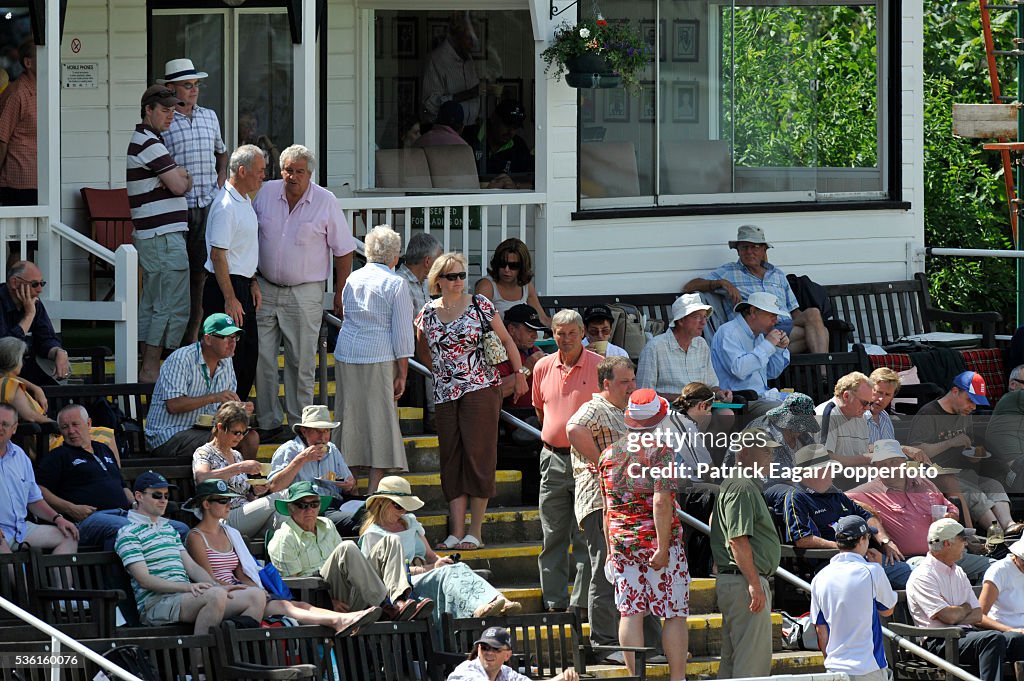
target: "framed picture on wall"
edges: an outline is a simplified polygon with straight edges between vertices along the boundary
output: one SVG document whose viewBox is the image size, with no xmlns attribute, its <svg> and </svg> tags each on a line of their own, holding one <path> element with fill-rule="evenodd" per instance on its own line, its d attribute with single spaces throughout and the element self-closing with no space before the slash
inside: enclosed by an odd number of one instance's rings
<svg viewBox="0 0 1024 681">
<path fill-rule="evenodd" d="M 420 79 L 416 77 L 394 77 L 394 99 L 396 110 L 400 117 L 416 115 L 420 109 L 419 86 Z"/>
<path fill-rule="evenodd" d="M 498 97 L 498 101 L 509 99 L 514 101 L 520 104 L 520 106 L 525 106 L 525 102 L 523 98 L 523 80 L 512 78 L 498 78 L 494 80 L 496 84 L 501 87 L 501 93 Z"/>
<path fill-rule="evenodd" d="M 678 19 L 673 21 L 672 50 L 672 61 L 677 62 L 697 62 L 699 57 L 699 20 L 682 20 Z"/>
<path fill-rule="evenodd" d="M 605 122 L 629 122 L 630 118 L 629 104 L 630 100 L 624 89 L 620 88 L 603 90 L 604 101 L 603 118 Z"/>
<path fill-rule="evenodd" d="M 394 28 L 393 57 L 403 59 L 414 59 L 419 57 L 418 42 L 418 17 L 394 17 Z"/>
<path fill-rule="evenodd" d="M 653 122 L 656 120 L 657 108 L 657 91 L 656 84 L 652 81 L 642 81 L 639 96 L 639 109 L 638 120 L 641 122 Z"/>
<path fill-rule="evenodd" d="M 474 59 L 485 59 L 487 55 L 488 25 L 488 20 L 482 17 L 472 16 L 471 19 L 477 39 L 474 48 L 470 53 Z"/>
<path fill-rule="evenodd" d="M 657 51 L 659 61 L 666 62 L 666 53 L 667 37 L 665 32 L 666 28 L 666 20 L 662 19 L 657 23 L 653 20 L 641 20 L 640 25 L 641 33 L 649 49 L 649 62 L 653 62 L 657 44 L 658 28 L 660 28 L 660 34 L 661 38 L 660 47 Z"/>
<path fill-rule="evenodd" d="M 434 50 L 446 39 L 448 32 L 448 21 L 441 19 L 427 19 L 427 29 L 430 49 Z"/>
<path fill-rule="evenodd" d="M 697 81 L 683 81 L 672 83 L 672 100 L 673 122 L 684 123 L 699 123 L 699 90 Z"/>
</svg>

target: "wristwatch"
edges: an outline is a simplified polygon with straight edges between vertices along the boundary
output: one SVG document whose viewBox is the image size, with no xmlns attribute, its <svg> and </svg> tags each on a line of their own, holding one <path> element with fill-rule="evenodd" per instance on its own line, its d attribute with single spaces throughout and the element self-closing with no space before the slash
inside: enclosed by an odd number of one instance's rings
<svg viewBox="0 0 1024 681">
<path fill-rule="evenodd" d="M 884 546 L 889 544 L 891 541 L 891 539 L 887 537 L 879 540 L 879 543 Z"/>
<path fill-rule="evenodd" d="M 524 366 L 518 369 L 518 373 L 520 373 L 527 377 L 529 377 L 532 373 L 531 369 L 528 368 Z"/>
</svg>

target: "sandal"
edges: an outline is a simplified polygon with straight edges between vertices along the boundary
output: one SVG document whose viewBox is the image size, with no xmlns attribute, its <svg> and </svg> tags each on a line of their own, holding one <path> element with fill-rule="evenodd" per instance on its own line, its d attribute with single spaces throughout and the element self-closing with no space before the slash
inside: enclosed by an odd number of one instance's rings
<svg viewBox="0 0 1024 681">
<path fill-rule="evenodd" d="M 517 614 L 522 611 L 522 603 L 515 601 L 507 601 L 501 610 L 500 615 L 506 615 Z"/>
<path fill-rule="evenodd" d="M 503 612 L 506 602 L 503 596 L 499 595 L 491 601 L 482 605 L 473 612 L 473 617 L 478 618 L 496 616 Z"/>
<path fill-rule="evenodd" d="M 435 550 L 452 551 L 458 546 L 460 542 L 459 538 L 453 535 L 449 535 L 446 539 L 435 546 Z"/>
<path fill-rule="evenodd" d="M 340 638 L 356 634 L 360 628 L 366 625 L 371 624 L 379 620 L 383 614 L 383 609 L 379 607 L 374 607 L 363 611 L 363 614 L 357 619 L 336 632 L 335 636 Z"/>
<path fill-rule="evenodd" d="M 462 538 L 454 548 L 463 551 L 482 549 L 485 546 L 483 542 L 469 533 Z"/>
</svg>

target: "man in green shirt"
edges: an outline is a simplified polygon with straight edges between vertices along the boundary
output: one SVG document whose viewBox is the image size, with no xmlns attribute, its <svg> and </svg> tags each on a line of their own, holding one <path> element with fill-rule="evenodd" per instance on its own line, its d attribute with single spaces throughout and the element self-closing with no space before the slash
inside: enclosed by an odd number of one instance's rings
<svg viewBox="0 0 1024 681">
<path fill-rule="evenodd" d="M 736 456 L 736 466 L 722 484 L 715 505 L 711 526 L 711 549 L 718 572 L 716 587 L 719 608 L 723 615 L 721 658 L 718 678 L 764 677 L 770 675 L 772 655 L 771 596 L 767 579 L 778 568 L 780 557 L 780 544 L 770 513 L 762 495 L 764 478 L 768 477 L 773 449 L 780 446 L 761 428 L 749 428 L 741 433 L 741 445 Z"/>
</svg>

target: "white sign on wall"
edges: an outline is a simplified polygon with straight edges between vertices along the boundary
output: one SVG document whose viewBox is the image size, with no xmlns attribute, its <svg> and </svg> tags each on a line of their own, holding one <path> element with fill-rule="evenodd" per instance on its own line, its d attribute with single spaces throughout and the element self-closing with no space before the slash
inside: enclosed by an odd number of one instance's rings
<svg viewBox="0 0 1024 681">
<path fill-rule="evenodd" d="M 96 62 L 64 62 L 62 65 L 62 87 L 66 89 L 74 89 L 99 88 L 99 64 Z"/>
</svg>

